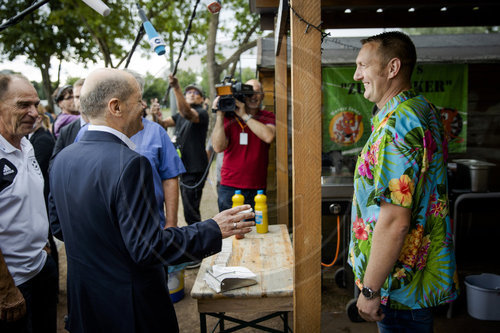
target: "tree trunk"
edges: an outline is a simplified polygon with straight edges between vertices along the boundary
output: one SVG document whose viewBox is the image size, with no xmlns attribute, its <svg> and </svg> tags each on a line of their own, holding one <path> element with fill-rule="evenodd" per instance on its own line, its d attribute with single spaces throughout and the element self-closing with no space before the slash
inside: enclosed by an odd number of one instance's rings
<svg viewBox="0 0 500 333">
<path fill-rule="evenodd" d="M 46 96 L 47 96 L 48 104 L 51 109 L 51 110 L 55 111 L 52 96 L 52 86 L 50 78 L 49 69 L 50 71 L 50 58 L 46 58 L 48 59 L 44 59 L 43 63 L 38 66 L 40 69 L 42 77 L 42 84 L 43 90 Z"/>
<path fill-rule="evenodd" d="M 219 14 L 214 14 L 210 16 L 209 28 L 209 32 L 207 40 L 207 51 L 206 55 L 208 78 L 209 90 L 210 100 L 214 101 L 215 95 L 216 97 L 215 85 L 219 79 L 220 71 L 216 62 L 215 55 L 216 37 L 218 29 L 219 18 Z"/>
</svg>

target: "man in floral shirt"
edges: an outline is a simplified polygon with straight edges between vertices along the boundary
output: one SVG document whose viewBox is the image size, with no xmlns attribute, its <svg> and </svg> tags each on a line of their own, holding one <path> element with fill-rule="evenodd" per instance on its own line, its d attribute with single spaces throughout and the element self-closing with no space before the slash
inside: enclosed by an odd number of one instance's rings
<svg viewBox="0 0 500 333">
<path fill-rule="evenodd" d="M 458 288 L 449 217 L 446 170 L 446 146 L 439 113 L 425 98 L 411 90 L 411 76 L 416 60 L 415 47 L 409 37 L 399 32 L 386 32 L 361 41 L 363 45 L 356 60 L 357 68 L 353 78 L 364 83 L 364 97 L 377 105 L 380 110 L 372 120 L 372 133 L 358 159 L 354 180 L 354 193 L 352 213 L 352 228 L 349 261 L 353 268 L 357 284 L 361 291 L 357 304 L 360 315 L 368 321 L 378 321 L 380 332 L 391 332 L 403 328 L 412 332 L 433 332 L 432 307 L 453 301 L 457 296 Z"/>
</svg>

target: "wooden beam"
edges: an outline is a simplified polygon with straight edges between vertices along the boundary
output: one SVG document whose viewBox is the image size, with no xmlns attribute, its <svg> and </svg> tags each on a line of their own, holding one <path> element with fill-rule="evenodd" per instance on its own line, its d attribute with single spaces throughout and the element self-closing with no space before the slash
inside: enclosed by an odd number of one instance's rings
<svg viewBox="0 0 500 333">
<path fill-rule="evenodd" d="M 288 87 L 287 46 L 287 34 L 281 35 L 281 47 L 279 52 L 276 57 L 275 76 L 275 92 L 276 114 L 276 151 L 277 197 L 277 214 L 278 224 L 285 224 L 289 226 L 289 193 L 288 150 Z"/>
<path fill-rule="evenodd" d="M 311 332 L 320 332 L 321 320 L 321 188 L 320 180 L 321 170 L 321 33 L 310 26 L 306 33 L 307 24 L 300 20 L 291 10 L 290 14 L 291 40 L 292 149 L 293 219 L 293 242 L 295 258 L 294 275 L 294 332 L 298 333 Z M 319 25 L 321 18 L 321 0 L 291 0 L 291 7 L 305 20 L 315 26 Z"/>
<path fill-rule="evenodd" d="M 282 36 L 287 35 L 288 27 L 288 17 L 289 11 L 288 0 L 281 0 L 278 10 L 276 26 L 275 33 L 275 54 L 277 57 L 280 51 Z"/>
</svg>

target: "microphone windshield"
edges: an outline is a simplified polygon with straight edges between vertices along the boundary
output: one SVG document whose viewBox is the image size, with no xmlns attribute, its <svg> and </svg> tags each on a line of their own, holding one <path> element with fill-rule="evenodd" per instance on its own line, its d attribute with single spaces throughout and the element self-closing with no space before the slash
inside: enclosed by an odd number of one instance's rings
<svg viewBox="0 0 500 333">
<path fill-rule="evenodd" d="M 100 0 L 81 0 L 97 12 L 103 16 L 105 16 L 109 15 L 111 10 L 105 3 Z"/>
</svg>

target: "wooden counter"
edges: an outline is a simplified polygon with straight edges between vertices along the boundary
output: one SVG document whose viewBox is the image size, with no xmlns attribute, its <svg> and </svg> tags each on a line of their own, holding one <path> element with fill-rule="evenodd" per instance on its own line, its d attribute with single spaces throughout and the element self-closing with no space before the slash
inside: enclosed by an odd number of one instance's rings
<svg viewBox="0 0 500 333">
<path fill-rule="evenodd" d="M 257 275 L 257 284 L 252 286 L 237 289 L 217 294 L 206 283 L 203 279 L 207 270 L 213 265 L 217 255 L 212 256 L 204 259 L 201 265 L 195 282 L 190 295 L 197 300 L 199 313 L 231 312 L 287 312 L 293 310 L 293 253 L 289 234 L 285 225 L 270 225 L 268 234 L 257 234 L 254 226 L 252 232 L 246 234 L 244 239 L 238 240 L 232 237 L 232 253 L 226 266 L 245 266 Z"/>
</svg>

